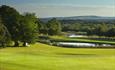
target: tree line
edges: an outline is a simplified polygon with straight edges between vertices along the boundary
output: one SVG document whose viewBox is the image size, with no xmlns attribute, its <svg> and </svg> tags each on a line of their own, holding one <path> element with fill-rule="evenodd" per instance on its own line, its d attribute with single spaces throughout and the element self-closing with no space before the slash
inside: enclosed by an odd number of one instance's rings
<svg viewBox="0 0 115 70">
<path fill-rule="evenodd" d="M 60 31 L 66 32 L 71 31 L 79 32 L 80 33 L 84 34 L 85 33 L 87 35 L 95 35 L 100 36 L 111 37 L 115 37 L 115 20 L 110 20 L 106 21 L 100 20 L 102 21 L 96 20 L 60 20 L 60 22 L 58 21 L 57 23 L 61 23 L 57 25 L 60 26 L 56 29 L 58 29 L 56 33 L 60 33 Z M 53 32 L 53 28 L 56 28 L 56 26 L 52 24 L 55 22 L 56 22 L 56 17 L 55 19 L 49 20 L 49 21 L 45 23 L 44 21 L 40 21 L 40 22 L 39 26 L 40 25 L 39 29 L 40 27 L 39 33 L 43 34 L 47 34 L 47 33 L 51 34 L 52 35 L 51 33 L 55 34 L 55 29 Z M 49 28 L 48 24 L 49 26 L 49 24 L 47 23 L 52 23 L 50 24 L 52 25 L 52 29 Z M 48 29 L 50 29 L 49 32 L 48 31 Z"/>
<path fill-rule="evenodd" d="M 72 22 L 69 23 L 63 22 L 62 27 L 62 31 L 66 31 L 64 32 L 68 31 L 72 31 L 81 32 L 85 32 L 88 34 L 86 35 L 91 35 L 104 36 L 111 37 L 115 37 L 115 21 L 112 21 L 112 23 L 110 22 L 100 22 L 96 21 L 90 22 L 91 21 L 88 22 L 84 21 L 78 22 L 80 21 L 74 21 L 71 23 Z"/>
</svg>

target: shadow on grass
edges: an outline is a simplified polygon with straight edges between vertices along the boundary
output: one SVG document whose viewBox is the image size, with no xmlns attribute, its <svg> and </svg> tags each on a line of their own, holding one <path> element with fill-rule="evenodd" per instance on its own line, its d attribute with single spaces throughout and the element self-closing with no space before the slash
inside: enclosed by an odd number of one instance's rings
<svg viewBox="0 0 115 70">
<path fill-rule="evenodd" d="M 40 53 L 34 52 L 19 52 L 18 54 L 24 55 L 28 55 L 35 56 L 42 55 Z"/>
<path fill-rule="evenodd" d="M 2 67 L 2 64 L 5 65 L 9 65 L 13 67 L 17 67 L 15 66 L 26 68 L 24 67 L 34 69 L 36 67 L 28 65 L 24 64 L 26 65 L 17 63 L 7 62 L 9 61 L 5 62 L 0 61 Z M 4 66 L 4 67 L 5 67 L 6 66 Z"/>
<path fill-rule="evenodd" d="M 22 47 L 29 47 L 27 46 L 3 46 L 5 47 L 1 46 L 0 45 L 0 49 L 11 47 L 11 48 Z"/>
<path fill-rule="evenodd" d="M 90 49 L 115 49 L 115 45 L 110 47 L 111 46 L 106 46 L 104 47 L 100 46 L 96 47 L 86 46 L 87 47 L 81 46 L 69 46 L 65 45 L 67 46 L 56 46 L 56 47 L 69 48 L 79 48 L 83 49 L 81 48 Z"/>
<path fill-rule="evenodd" d="M 81 54 L 69 53 L 56 53 L 57 55 L 70 56 L 78 56 L 85 57 L 83 56 L 87 57 L 92 56 L 98 56 L 95 54 Z"/>
</svg>

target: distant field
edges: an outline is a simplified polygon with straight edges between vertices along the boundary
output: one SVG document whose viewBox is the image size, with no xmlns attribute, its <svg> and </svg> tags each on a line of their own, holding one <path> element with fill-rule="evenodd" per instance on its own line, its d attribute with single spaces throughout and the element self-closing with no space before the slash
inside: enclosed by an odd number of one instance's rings
<svg viewBox="0 0 115 70">
<path fill-rule="evenodd" d="M 115 49 L 101 49 L 79 48 L 66 48 L 50 46 L 44 44 L 38 43 L 39 44 L 32 45 L 29 47 L 24 47 L 4 48 L 0 49 L 0 70 L 115 70 Z"/>
</svg>

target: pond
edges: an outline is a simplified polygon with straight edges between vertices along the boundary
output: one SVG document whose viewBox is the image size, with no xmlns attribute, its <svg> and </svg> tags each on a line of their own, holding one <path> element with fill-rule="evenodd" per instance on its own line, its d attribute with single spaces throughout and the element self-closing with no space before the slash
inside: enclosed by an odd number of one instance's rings
<svg viewBox="0 0 115 70">
<path fill-rule="evenodd" d="M 67 36 L 71 38 L 76 37 L 88 37 L 85 35 L 80 35 L 70 34 L 72 35 L 69 35 Z"/>
<path fill-rule="evenodd" d="M 69 47 L 67 46 L 74 47 L 101 47 L 99 46 L 104 47 L 112 47 L 112 45 L 108 44 L 102 44 L 90 43 L 82 43 L 70 42 L 57 42 L 57 45 L 60 46 L 65 46 Z"/>
</svg>

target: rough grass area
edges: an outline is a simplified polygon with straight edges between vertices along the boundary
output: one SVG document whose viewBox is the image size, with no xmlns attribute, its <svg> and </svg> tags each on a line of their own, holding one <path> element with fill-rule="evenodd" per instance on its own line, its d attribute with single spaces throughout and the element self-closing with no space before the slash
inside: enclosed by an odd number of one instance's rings
<svg viewBox="0 0 115 70">
<path fill-rule="evenodd" d="M 34 45 L 32 45 L 29 47 L 18 47 L 10 48 L 12 47 L 6 48 L 4 48 L 0 49 L 0 70 L 115 70 L 115 49 L 100 49 L 78 48 L 66 48 L 50 46 L 44 44 L 38 43 Z"/>
</svg>

